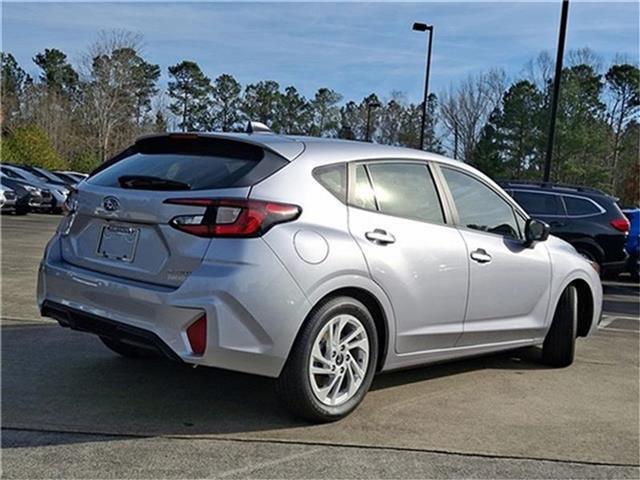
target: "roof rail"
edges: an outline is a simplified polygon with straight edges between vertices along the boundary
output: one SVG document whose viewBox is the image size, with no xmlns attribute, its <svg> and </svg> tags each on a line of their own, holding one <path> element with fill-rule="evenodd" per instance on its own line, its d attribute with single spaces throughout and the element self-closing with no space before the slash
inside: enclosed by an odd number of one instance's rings
<svg viewBox="0 0 640 480">
<path fill-rule="evenodd" d="M 549 182 L 540 181 L 518 180 L 501 180 L 497 182 L 502 186 L 516 186 L 520 185 L 527 186 L 534 186 L 542 188 L 552 189 L 554 188 L 575 190 L 581 192 L 593 193 L 607 196 L 609 195 L 599 189 L 591 187 L 581 186 L 569 184 Z"/>
<path fill-rule="evenodd" d="M 273 133 L 268 126 L 261 122 L 249 121 L 246 128 L 245 132 L 248 134 L 259 133 Z"/>
</svg>

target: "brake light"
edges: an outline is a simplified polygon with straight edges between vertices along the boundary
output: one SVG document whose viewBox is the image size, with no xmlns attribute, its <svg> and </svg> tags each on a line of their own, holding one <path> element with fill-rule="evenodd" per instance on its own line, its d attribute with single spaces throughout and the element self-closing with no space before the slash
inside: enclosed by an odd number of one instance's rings
<svg viewBox="0 0 640 480">
<path fill-rule="evenodd" d="M 620 232 L 628 233 L 630 226 L 629 220 L 623 217 L 622 217 L 613 220 L 610 222 L 611 226 L 617 230 L 622 231 Z"/>
<path fill-rule="evenodd" d="M 192 215 L 180 215 L 173 218 L 170 222 L 171 227 L 190 234 L 203 237 L 257 237 L 263 234 L 276 224 L 292 221 L 300 216 L 301 208 L 295 205 L 256 200 L 234 199 L 177 198 L 164 200 L 166 204 L 182 205 L 206 208 L 203 213 Z"/>
<path fill-rule="evenodd" d="M 207 327 L 207 322 L 206 315 L 203 315 L 187 328 L 187 336 L 191 349 L 194 354 L 201 355 L 204 353 L 206 345 Z"/>
</svg>

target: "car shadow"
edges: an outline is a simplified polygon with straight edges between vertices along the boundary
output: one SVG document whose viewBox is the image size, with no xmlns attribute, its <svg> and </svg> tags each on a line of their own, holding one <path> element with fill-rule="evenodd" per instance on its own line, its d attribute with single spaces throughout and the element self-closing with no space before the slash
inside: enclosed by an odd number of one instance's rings
<svg viewBox="0 0 640 480">
<path fill-rule="evenodd" d="M 3 368 L 2 409 L 2 428 L 73 432 L 77 435 L 31 435 L 20 441 L 3 440 L 3 448 L 37 444 L 92 442 L 97 437 L 80 433 L 144 436 L 191 435 L 239 436 L 246 434 L 300 428 L 335 428 L 331 426 L 311 426 L 306 422 L 294 419 L 278 404 L 272 379 L 211 368 L 194 368 L 160 359 L 125 359 L 109 352 L 97 338 L 53 326 L 42 326 L 3 328 L 2 364 Z M 485 369 L 503 369 L 524 370 L 542 368 L 536 361 L 537 349 L 522 349 L 514 352 L 383 374 L 374 379 L 372 391 Z M 122 438 L 100 437 L 99 442 Z"/>
</svg>

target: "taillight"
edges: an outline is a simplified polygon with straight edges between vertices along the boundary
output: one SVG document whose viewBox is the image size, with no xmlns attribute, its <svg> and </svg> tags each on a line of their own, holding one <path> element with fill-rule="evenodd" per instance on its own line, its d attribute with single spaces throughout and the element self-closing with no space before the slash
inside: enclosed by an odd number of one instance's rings
<svg viewBox="0 0 640 480">
<path fill-rule="evenodd" d="M 206 347 L 207 327 L 207 319 L 205 314 L 199 318 L 187 328 L 187 336 L 191 349 L 194 354 L 201 355 L 204 353 Z"/>
<path fill-rule="evenodd" d="M 613 220 L 610 222 L 611 226 L 617 230 L 622 231 L 620 232 L 628 233 L 630 226 L 629 220 L 623 217 L 622 217 Z"/>
<path fill-rule="evenodd" d="M 201 237 L 257 237 L 265 233 L 274 225 L 295 220 L 301 213 L 301 208 L 295 205 L 256 200 L 234 199 L 176 198 L 167 200 L 163 203 L 199 207 L 205 207 L 204 213 L 181 215 L 171 218 L 170 225 L 178 230 Z"/>
</svg>

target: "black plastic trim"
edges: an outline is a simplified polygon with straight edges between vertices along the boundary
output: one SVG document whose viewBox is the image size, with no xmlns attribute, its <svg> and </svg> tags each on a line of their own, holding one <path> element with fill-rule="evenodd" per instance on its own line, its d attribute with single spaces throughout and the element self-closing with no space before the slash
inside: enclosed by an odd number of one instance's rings
<svg viewBox="0 0 640 480">
<path fill-rule="evenodd" d="M 61 326 L 84 332 L 92 333 L 102 337 L 106 337 L 153 350 L 174 361 L 183 362 L 181 358 L 159 337 L 153 332 L 85 312 L 54 302 L 46 300 L 41 309 L 41 315 L 56 320 Z"/>
</svg>

